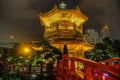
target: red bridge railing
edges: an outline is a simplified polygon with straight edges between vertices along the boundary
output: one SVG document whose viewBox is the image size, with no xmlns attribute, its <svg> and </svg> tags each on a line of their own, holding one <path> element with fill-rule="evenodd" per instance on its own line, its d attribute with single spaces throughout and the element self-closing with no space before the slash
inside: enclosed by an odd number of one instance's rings
<svg viewBox="0 0 120 80">
<path fill-rule="evenodd" d="M 98 62 L 100 63 L 108 66 L 112 68 L 116 68 L 116 69 L 120 70 L 120 58 L 113 58 L 111 59 L 105 60 Z"/>
<path fill-rule="evenodd" d="M 58 65 L 57 69 L 57 73 L 59 77 L 58 76 L 56 80 L 120 80 L 120 64 L 117 64 L 117 67 L 113 66 L 116 68 L 112 68 L 111 66 L 113 64 L 108 61 L 119 60 L 120 60 L 120 58 L 113 59 L 109 60 L 105 60 L 110 64 L 112 64 L 108 66 L 109 65 L 106 65 L 100 64 L 104 61 L 98 62 L 96 62 L 91 60 L 75 57 L 68 57 L 70 58 L 66 58 L 61 61 Z M 82 74 L 82 71 L 76 70 L 75 66 L 75 62 L 79 62 L 83 63 L 84 67 L 84 74 Z"/>
</svg>

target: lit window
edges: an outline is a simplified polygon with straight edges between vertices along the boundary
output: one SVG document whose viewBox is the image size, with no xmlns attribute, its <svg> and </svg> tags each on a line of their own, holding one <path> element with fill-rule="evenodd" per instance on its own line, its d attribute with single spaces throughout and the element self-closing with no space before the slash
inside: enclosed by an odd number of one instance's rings
<svg viewBox="0 0 120 80">
<path fill-rule="evenodd" d="M 66 30 L 66 26 L 59 26 L 59 29 L 62 30 Z"/>
<path fill-rule="evenodd" d="M 73 30 L 73 26 L 68 26 L 67 29 L 69 30 Z"/>
</svg>

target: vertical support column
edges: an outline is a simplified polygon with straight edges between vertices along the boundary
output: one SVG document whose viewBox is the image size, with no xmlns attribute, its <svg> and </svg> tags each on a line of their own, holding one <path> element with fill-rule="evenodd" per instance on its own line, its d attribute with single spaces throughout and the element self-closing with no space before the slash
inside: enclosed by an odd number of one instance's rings
<svg viewBox="0 0 120 80">
<path fill-rule="evenodd" d="M 75 62 L 72 58 L 70 64 L 70 69 L 71 73 L 69 73 L 70 77 L 71 80 L 76 80 L 74 75 L 73 75 L 75 72 Z"/>
<path fill-rule="evenodd" d="M 63 68 L 63 60 L 57 63 L 57 76 L 55 80 L 64 80 L 64 77 L 61 77 L 61 75 L 64 75 Z"/>
<path fill-rule="evenodd" d="M 92 71 L 92 67 L 88 65 L 85 65 L 85 73 L 84 71 L 85 75 L 85 80 L 93 80 L 93 76 L 92 73 L 93 75 Z"/>
<path fill-rule="evenodd" d="M 63 79 L 65 79 L 66 77 L 68 77 L 68 71 L 66 69 L 69 69 L 69 66 L 68 66 L 68 50 L 67 50 L 67 45 L 64 45 L 64 47 L 63 47 L 63 55 L 62 58 L 63 58 L 62 61 L 59 62 L 57 65 L 57 72 L 59 76 L 59 74 L 64 76 Z M 65 68 L 67 68 L 65 69 Z M 58 79 L 57 79 L 58 80 Z"/>
<path fill-rule="evenodd" d="M 110 61 L 106 61 L 108 62 L 108 66 L 111 66 L 112 64 L 112 60 L 108 60 Z"/>
<path fill-rule="evenodd" d="M 74 72 L 75 72 L 75 61 L 72 59 L 71 58 L 70 70 Z"/>
<path fill-rule="evenodd" d="M 63 61 L 59 61 L 61 62 L 57 63 L 57 73 L 59 74 L 63 74 Z"/>
<path fill-rule="evenodd" d="M 69 68 L 68 65 L 68 52 L 67 45 L 64 45 L 63 52 L 63 67 L 64 67 L 68 69 Z M 65 73 L 66 75 L 66 70 Z"/>
</svg>

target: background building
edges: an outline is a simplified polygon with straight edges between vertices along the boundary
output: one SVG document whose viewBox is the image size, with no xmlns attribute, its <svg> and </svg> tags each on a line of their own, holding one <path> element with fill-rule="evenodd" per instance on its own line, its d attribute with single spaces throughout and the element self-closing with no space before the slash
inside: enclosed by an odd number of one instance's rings
<svg viewBox="0 0 120 80">
<path fill-rule="evenodd" d="M 104 26 L 103 27 L 101 31 L 100 41 L 101 39 L 101 42 L 103 38 L 107 37 L 111 37 L 110 32 L 110 28 L 106 25 Z"/>
<path fill-rule="evenodd" d="M 86 32 L 86 38 L 89 43 L 94 43 L 94 44 L 99 42 L 100 41 L 99 37 L 100 39 L 98 32 L 94 30 L 96 29 L 87 29 Z"/>
</svg>

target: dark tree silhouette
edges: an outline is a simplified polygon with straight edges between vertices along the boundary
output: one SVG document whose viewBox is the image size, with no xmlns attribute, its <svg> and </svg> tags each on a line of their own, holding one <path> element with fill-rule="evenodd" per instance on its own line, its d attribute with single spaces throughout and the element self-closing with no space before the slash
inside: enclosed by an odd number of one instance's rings
<svg viewBox="0 0 120 80">
<path fill-rule="evenodd" d="M 118 57 L 120 57 L 120 41 L 118 40 L 111 40 L 111 39 L 107 37 L 105 38 L 104 38 L 102 42 L 96 43 L 94 47 L 91 51 L 86 52 L 85 56 L 86 58 L 91 59 L 97 61 L 108 59 Z"/>
</svg>

